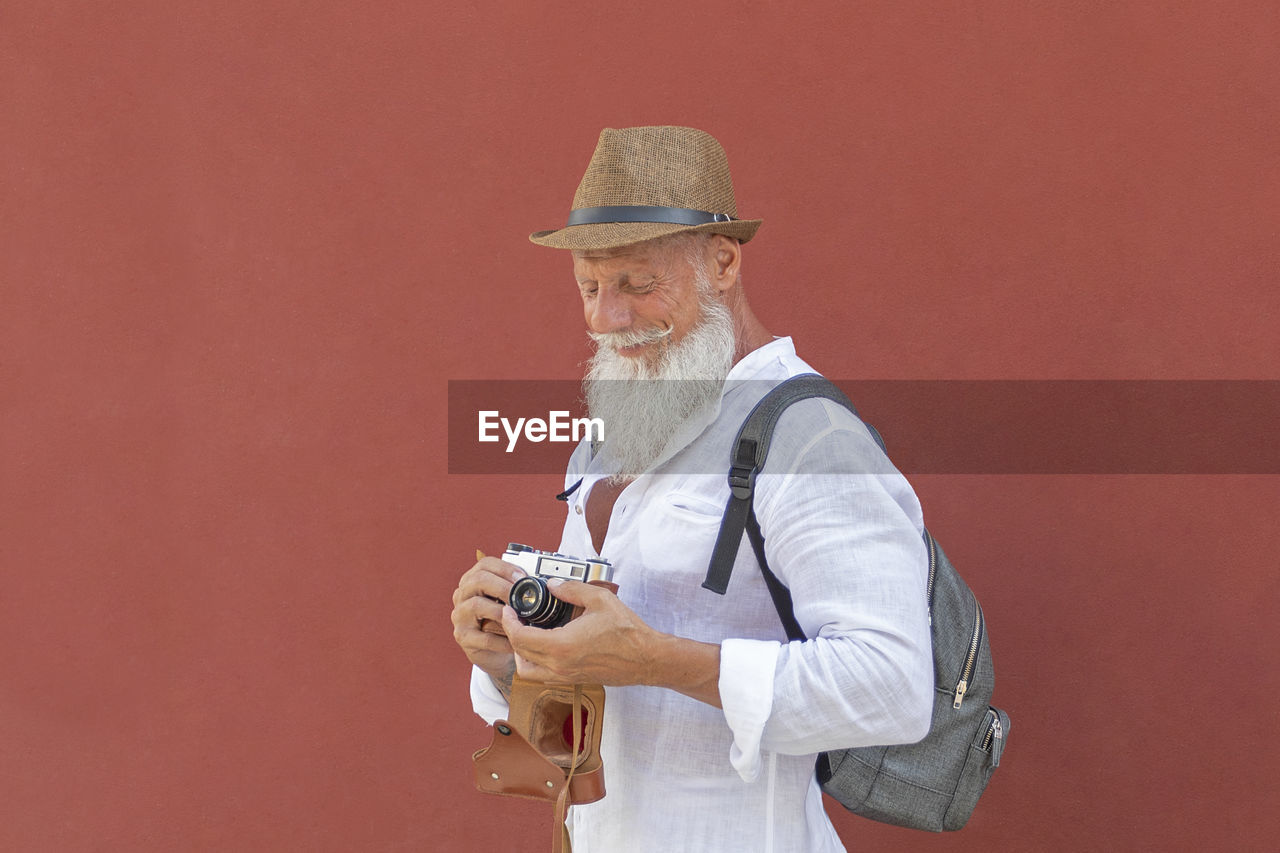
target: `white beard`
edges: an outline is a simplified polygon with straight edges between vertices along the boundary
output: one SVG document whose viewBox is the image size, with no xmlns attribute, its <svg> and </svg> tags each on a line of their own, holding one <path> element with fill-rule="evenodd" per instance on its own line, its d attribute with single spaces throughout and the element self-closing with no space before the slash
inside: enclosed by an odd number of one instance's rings
<svg viewBox="0 0 1280 853">
<path fill-rule="evenodd" d="M 732 367 L 736 344 L 732 316 L 726 307 L 711 297 L 700 298 L 701 313 L 697 325 L 677 344 L 664 344 L 652 365 L 643 357 L 628 357 L 618 354 L 617 347 L 662 340 L 669 332 L 592 334 L 599 347 L 589 363 L 583 387 L 590 416 L 604 420 L 605 460 L 614 483 L 636 478 L 658 461 L 680 426 L 718 401 L 725 378 Z"/>
</svg>

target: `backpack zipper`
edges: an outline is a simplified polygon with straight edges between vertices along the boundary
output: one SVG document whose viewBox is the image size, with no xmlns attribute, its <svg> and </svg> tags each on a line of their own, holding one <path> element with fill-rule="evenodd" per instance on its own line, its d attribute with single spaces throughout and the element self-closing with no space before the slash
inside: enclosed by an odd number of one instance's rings
<svg viewBox="0 0 1280 853">
<path fill-rule="evenodd" d="M 993 720 L 985 736 L 981 746 L 982 751 L 990 751 L 993 740 L 998 740 L 1003 738 L 1003 734 L 1002 725 L 1000 720 L 999 713 L 992 709 Z"/>
<path fill-rule="evenodd" d="M 975 669 L 983 632 L 983 616 L 980 604 L 975 600 L 976 615 L 974 631 L 962 671 L 954 692 L 953 709 L 960 709 Z"/>
<path fill-rule="evenodd" d="M 934 593 L 934 589 L 937 569 L 936 546 L 932 537 L 926 529 L 925 536 L 928 548 L 929 568 L 927 582 L 927 591 L 928 621 L 931 628 L 932 626 L 932 613 Z"/>
</svg>

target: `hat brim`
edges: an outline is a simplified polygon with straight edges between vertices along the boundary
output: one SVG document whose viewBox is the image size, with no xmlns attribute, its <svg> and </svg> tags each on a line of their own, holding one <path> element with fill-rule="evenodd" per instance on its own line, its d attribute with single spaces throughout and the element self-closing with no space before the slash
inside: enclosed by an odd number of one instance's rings
<svg viewBox="0 0 1280 853">
<path fill-rule="evenodd" d="M 763 220 L 732 220 L 727 222 L 715 222 L 694 226 L 666 223 L 623 222 L 613 223 L 598 223 L 570 226 L 555 230 L 534 232 L 529 238 L 532 243 L 553 248 L 576 250 L 612 249 L 679 233 L 714 233 L 723 234 L 744 243 L 752 239 Z"/>
</svg>

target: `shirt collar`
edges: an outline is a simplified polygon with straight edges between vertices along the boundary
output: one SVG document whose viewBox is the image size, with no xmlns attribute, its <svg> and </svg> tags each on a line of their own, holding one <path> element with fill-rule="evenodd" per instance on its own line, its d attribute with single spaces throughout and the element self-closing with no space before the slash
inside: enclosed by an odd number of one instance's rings
<svg viewBox="0 0 1280 853">
<path fill-rule="evenodd" d="M 732 367 L 726 378 L 727 387 L 732 387 L 731 383 L 756 378 L 760 378 L 760 374 L 766 371 L 770 364 L 795 356 L 794 344 L 790 337 L 775 337 L 772 341 L 750 352 Z"/>
</svg>

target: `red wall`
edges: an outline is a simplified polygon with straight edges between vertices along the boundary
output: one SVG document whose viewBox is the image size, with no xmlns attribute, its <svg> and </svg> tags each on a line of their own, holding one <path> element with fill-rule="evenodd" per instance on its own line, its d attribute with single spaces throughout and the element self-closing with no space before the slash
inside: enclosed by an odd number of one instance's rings
<svg viewBox="0 0 1280 853">
<path fill-rule="evenodd" d="M 718 135 L 733 162 L 741 212 L 767 222 L 745 254 L 744 275 L 756 312 L 828 375 L 853 379 L 1280 379 L 1277 231 L 1280 220 L 1280 15 L 1274 3 L 771 2 L 606 4 L 149 2 L 15 2 L 0 8 L 0 648 L 0 850 L 507 850 L 522 819 L 540 850 L 550 809 L 480 796 L 471 789 L 469 755 L 485 738 L 466 701 L 466 663 L 449 638 L 450 591 L 476 548 L 557 541 L 557 476 L 449 476 L 445 437 L 447 379 L 572 379 L 587 350 L 565 256 L 527 244 L 528 231 L 559 225 L 601 126 L 689 123 Z M 936 838 L 840 817 L 850 848 L 893 850 L 1262 849 L 1277 836 L 1277 514 L 1280 480 L 1271 475 L 923 475 L 913 478 L 932 527 L 985 602 L 998 666 L 997 698 L 1015 720 L 1006 760 L 966 831 Z"/>
</svg>

